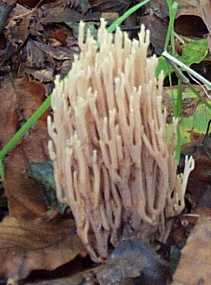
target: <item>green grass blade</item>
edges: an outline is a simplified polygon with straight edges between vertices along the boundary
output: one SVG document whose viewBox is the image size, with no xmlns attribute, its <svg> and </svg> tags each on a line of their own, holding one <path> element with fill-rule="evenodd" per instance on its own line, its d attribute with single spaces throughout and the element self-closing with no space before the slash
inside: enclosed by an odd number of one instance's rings
<svg viewBox="0 0 211 285">
<path fill-rule="evenodd" d="M 129 9 L 121 16 L 114 21 L 108 28 L 108 32 L 112 32 L 116 30 L 116 28 L 120 26 L 125 20 L 139 9 L 143 7 L 145 5 L 151 1 L 152 0 L 145 0 L 135 5 Z"/>
<path fill-rule="evenodd" d="M 43 114 L 46 112 L 50 105 L 50 97 L 52 96 L 49 96 L 38 108 L 31 116 L 15 134 L 3 148 L 1 149 L 0 154 L 0 175 L 3 179 L 5 174 L 4 172 L 3 161 L 5 157 L 10 151 L 16 147 L 16 146 L 22 139 L 29 129 L 33 127 Z"/>
<path fill-rule="evenodd" d="M 169 23 L 165 39 L 164 51 L 165 49 L 166 51 L 170 42 L 172 43 L 173 36 L 174 32 L 174 22 L 175 20 L 178 7 L 178 3 L 174 1 L 174 2 L 171 0 L 167 0 L 167 2 L 169 10 Z"/>
</svg>

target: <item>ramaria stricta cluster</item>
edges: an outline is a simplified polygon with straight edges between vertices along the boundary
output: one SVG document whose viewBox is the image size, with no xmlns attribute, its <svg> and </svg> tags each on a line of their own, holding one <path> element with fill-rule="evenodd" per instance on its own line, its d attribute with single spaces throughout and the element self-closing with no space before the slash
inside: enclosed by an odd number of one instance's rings
<svg viewBox="0 0 211 285">
<path fill-rule="evenodd" d="M 96 41 L 88 31 L 85 36 L 85 24 L 80 22 L 79 37 L 80 55 L 75 57 L 71 70 L 63 81 L 57 78 L 52 98 L 53 119 L 49 118 L 48 127 L 50 137 L 49 150 L 54 166 L 58 200 L 69 205 L 73 214 L 77 228 L 77 232 L 93 260 L 98 261 L 108 256 L 109 244 L 116 245 L 125 225 L 129 225 L 135 232 L 143 232 L 147 225 L 161 233 L 167 217 L 176 215 L 181 212 L 184 207 L 184 195 L 188 177 L 194 165 L 192 158 L 186 160 L 184 172 L 181 176 L 176 175 L 176 164 L 174 160 L 173 140 L 167 143 L 166 134 L 166 113 L 162 104 L 163 82 L 162 76 L 158 79 L 154 76 L 157 63 L 157 57 L 147 57 L 147 51 L 149 43 L 149 32 L 142 26 L 138 39 L 130 40 L 127 34 L 117 29 L 114 35 L 107 32 L 105 23 L 102 19 Z"/>
</svg>

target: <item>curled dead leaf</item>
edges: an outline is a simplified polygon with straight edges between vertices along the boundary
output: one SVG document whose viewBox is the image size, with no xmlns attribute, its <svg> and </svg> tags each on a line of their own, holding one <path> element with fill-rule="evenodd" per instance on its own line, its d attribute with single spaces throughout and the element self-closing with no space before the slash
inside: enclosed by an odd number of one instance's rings
<svg viewBox="0 0 211 285">
<path fill-rule="evenodd" d="M 30 221 L 19 220 L 9 217 L 4 219 L 2 223 L 0 223 L 0 252 L 1 256 L 0 263 L 0 276 L 17 280 L 25 278 L 31 271 L 40 269 L 45 270 L 52 270 L 72 260 L 79 255 L 86 255 L 85 250 L 75 232 L 74 224 L 72 220 L 60 220 L 48 222 L 44 221 L 41 219 L 37 219 Z"/>
</svg>

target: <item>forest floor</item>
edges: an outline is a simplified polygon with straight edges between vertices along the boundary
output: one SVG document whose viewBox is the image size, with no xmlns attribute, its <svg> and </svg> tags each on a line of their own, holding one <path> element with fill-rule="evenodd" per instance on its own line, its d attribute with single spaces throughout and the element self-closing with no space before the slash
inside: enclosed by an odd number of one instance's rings
<svg viewBox="0 0 211 285">
<path fill-rule="evenodd" d="M 97 267 L 87 256 L 86 251 L 76 233 L 75 226 L 70 211 L 56 200 L 52 166 L 49 160 L 47 145 L 49 140 L 47 128 L 47 117 L 51 112 L 47 99 L 53 90 L 55 76 L 59 74 L 63 79 L 70 69 L 74 55 L 79 52 L 78 41 L 78 27 L 81 20 L 85 21 L 95 36 L 102 16 L 107 20 L 108 26 L 140 1 L 120 0 L 42 0 L 1 0 L 0 5 L 0 173 L 2 180 L 0 187 L 0 278 L 0 283 L 16 284 L 20 280 L 25 284 L 55 284 L 79 285 L 138 284 L 211 285 L 211 137 L 209 133 L 209 126 L 211 118 L 210 92 L 211 86 L 211 0 L 168 0 L 146 1 L 145 5 L 127 17 L 120 27 L 129 34 L 129 38 L 136 38 L 142 23 L 150 30 L 150 52 L 159 56 L 159 68 L 165 71 L 165 91 L 164 102 L 168 110 L 169 120 L 174 116 L 180 119 L 179 129 L 180 139 L 177 146 L 180 159 L 178 172 L 184 167 L 184 155 L 192 155 L 195 161 L 195 168 L 190 177 L 186 193 L 186 206 L 183 212 L 173 219 L 170 235 L 164 244 L 157 243 L 156 247 L 146 247 L 138 243 L 133 245 L 125 243 L 121 249 L 130 251 L 129 256 L 118 257 L 118 250 L 115 259 Z M 182 72 L 174 69 L 162 55 L 164 49 L 201 75 L 206 80 L 199 81 L 198 77 L 194 77 L 186 71 L 184 77 Z M 131 260 L 131 252 L 136 262 Z M 155 279 L 150 279 L 153 274 Z"/>
</svg>

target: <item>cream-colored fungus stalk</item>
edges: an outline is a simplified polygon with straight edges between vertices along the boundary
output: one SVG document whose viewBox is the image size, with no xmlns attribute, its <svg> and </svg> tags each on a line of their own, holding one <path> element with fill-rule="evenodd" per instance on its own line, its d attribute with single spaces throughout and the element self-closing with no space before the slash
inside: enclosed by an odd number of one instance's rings
<svg viewBox="0 0 211 285">
<path fill-rule="evenodd" d="M 149 43 L 149 31 L 142 26 L 138 39 L 130 40 L 127 34 L 122 32 L 118 28 L 114 35 L 106 32 L 106 23 L 102 19 L 96 41 L 89 32 L 85 36 L 85 24 L 81 21 L 79 32 L 80 55 L 75 57 L 71 70 L 64 80 L 56 79 L 55 86 L 52 97 L 53 119 L 48 117 L 48 128 L 50 137 L 49 146 L 50 157 L 53 161 L 58 200 L 70 206 L 75 219 L 78 234 L 95 262 L 108 256 L 108 247 L 110 243 L 114 245 L 118 242 L 119 234 L 127 223 L 135 231 L 142 231 L 142 225 L 149 225 L 157 230 L 167 215 L 172 216 L 181 212 L 184 207 L 184 196 L 188 176 L 193 167 L 193 159 L 186 160 L 184 176 L 177 176 L 173 150 L 166 141 L 166 112 L 162 105 L 163 81 L 162 75 L 158 80 L 154 75 L 157 62 L 156 56 L 147 57 L 147 51 Z"/>
</svg>

